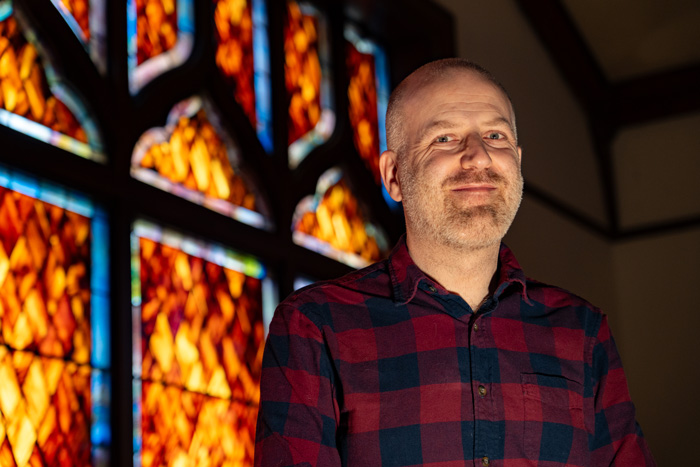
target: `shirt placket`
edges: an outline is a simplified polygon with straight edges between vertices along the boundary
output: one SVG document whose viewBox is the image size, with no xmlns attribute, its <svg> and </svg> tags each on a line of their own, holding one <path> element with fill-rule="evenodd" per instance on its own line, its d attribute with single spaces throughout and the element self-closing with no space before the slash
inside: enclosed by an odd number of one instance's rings
<svg viewBox="0 0 700 467">
<path fill-rule="evenodd" d="M 496 444 L 499 434 L 495 431 L 493 423 L 489 423 L 494 420 L 492 391 L 494 364 L 488 356 L 492 355 L 484 350 L 494 348 L 489 340 L 489 313 L 480 312 L 471 316 L 469 329 L 470 333 L 469 348 L 471 367 L 471 383 L 474 419 L 474 465 L 488 467 L 492 464 L 492 458 L 497 448 Z M 482 310 L 488 311 L 494 304 L 490 300 L 482 306 Z"/>
</svg>

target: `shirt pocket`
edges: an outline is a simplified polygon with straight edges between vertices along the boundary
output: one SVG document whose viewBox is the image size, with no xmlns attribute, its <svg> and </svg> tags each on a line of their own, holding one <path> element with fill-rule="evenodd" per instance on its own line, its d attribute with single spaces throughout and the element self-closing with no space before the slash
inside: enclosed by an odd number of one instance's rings
<svg viewBox="0 0 700 467">
<path fill-rule="evenodd" d="M 540 458 L 542 450 L 563 452 L 570 451 L 585 432 L 583 405 L 583 388 L 582 384 L 558 375 L 552 375 L 521 373 L 524 415 L 523 422 L 523 447 L 528 458 L 536 460 Z"/>
</svg>

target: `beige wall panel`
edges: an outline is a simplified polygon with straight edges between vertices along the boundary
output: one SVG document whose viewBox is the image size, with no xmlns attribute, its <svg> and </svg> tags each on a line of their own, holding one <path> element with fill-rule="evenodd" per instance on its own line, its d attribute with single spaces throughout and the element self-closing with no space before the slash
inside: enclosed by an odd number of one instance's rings
<svg viewBox="0 0 700 467">
<path fill-rule="evenodd" d="M 627 0 L 564 0 L 564 4 L 581 31 L 588 45 L 593 51 L 609 79 L 615 81 L 675 68 L 682 68 L 690 63 L 697 63 L 700 59 L 700 47 L 685 47 L 685 44 L 700 44 L 700 3 L 695 0 L 651 1 Z"/>
<path fill-rule="evenodd" d="M 630 391 L 637 408 L 638 417 L 653 452 L 660 466 L 683 465 L 697 465 L 697 457 L 692 448 L 700 437 L 700 398 L 697 391 L 700 386 L 700 336 L 700 308 L 697 302 L 700 256 L 700 228 L 675 234 L 625 242 L 615 246 L 614 256 L 617 292 L 617 340 L 630 385 Z"/>
<path fill-rule="evenodd" d="M 613 144 L 613 153 L 618 190 L 621 223 L 621 227 L 631 227 L 691 216 L 700 215 L 700 184 L 697 179 L 700 174 L 700 114 L 694 114 L 685 117 L 662 121 L 626 129 L 619 133 Z"/>
<path fill-rule="evenodd" d="M 456 21 L 457 49 L 460 56 L 476 61 L 494 73 L 509 91 L 515 104 L 520 141 L 523 147 L 523 171 L 528 182 L 592 218 L 602 222 L 605 218 L 603 199 L 597 164 L 584 115 L 529 25 L 512 0 L 479 1 L 439 0 L 437 2 L 453 13 Z"/>
<path fill-rule="evenodd" d="M 610 246 L 606 239 L 564 218 L 533 198 L 525 197 L 515 221 L 504 241 L 514 252 L 527 276 L 543 282 L 561 287 L 583 297 L 610 315 L 611 326 L 616 329 L 614 305 L 613 272 Z"/>
</svg>

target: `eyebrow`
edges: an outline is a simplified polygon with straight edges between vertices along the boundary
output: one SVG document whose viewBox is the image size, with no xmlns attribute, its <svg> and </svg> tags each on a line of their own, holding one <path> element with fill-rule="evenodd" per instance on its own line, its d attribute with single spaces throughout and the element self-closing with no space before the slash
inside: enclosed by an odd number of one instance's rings
<svg viewBox="0 0 700 467">
<path fill-rule="evenodd" d="M 423 141 L 428 135 L 437 130 L 451 130 L 459 125 L 448 120 L 432 120 L 427 126 L 423 128 L 417 141 Z M 517 132 L 513 124 L 505 117 L 497 117 L 482 123 L 482 125 L 489 126 L 507 126 L 513 134 L 517 141 Z"/>
<path fill-rule="evenodd" d="M 485 125 L 489 126 L 493 126 L 504 125 L 508 127 L 517 139 L 517 132 L 514 125 L 506 118 L 504 117 L 498 117 L 483 123 Z"/>
<path fill-rule="evenodd" d="M 457 125 L 447 120 L 433 120 L 425 127 L 421 131 L 419 137 L 417 141 L 422 141 L 430 134 L 437 130 L 446 130 L 453 129 Z"/>
</svg>

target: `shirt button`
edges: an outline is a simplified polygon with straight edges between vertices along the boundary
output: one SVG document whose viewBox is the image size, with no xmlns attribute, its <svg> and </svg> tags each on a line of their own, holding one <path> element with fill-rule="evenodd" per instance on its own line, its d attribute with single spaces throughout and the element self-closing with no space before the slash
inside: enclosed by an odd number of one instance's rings
<svg viewBox="0 0 700 467">
<path fill-rule="evenodd" d="M 433 293 L 437 292 L 437 290 L 434 286 L 430 285 L 429 287 L 428 285 L 428 290 Z"/>
<path fill-rule="evenodd" d="M 479 385 L 478 390 L 479 395 L 482 397 L 483 397 L 487 394 L 487 390 L 483 385 Z"/>
<path fill-rule="evenodd" d="M 478 331 L 479 328 L 477 323 L 474 323 L 473 325 L 473 329 L 474 331 Z"/>
<path fill-rule="evenodd" d="M 488 457 L 486 456 L 485 456 L 481 459 L 483 467 L 484 466 L 487 467 L 490 465 L 490 461 Z"/>
</svg>

